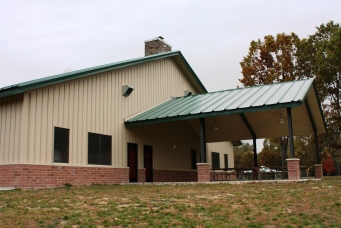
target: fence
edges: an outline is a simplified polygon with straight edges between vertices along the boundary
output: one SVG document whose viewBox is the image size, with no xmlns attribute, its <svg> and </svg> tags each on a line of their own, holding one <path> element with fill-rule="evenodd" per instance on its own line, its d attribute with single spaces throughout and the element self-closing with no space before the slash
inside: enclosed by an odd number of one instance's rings
<svg viewBox="0 0 341 228">
<path fill-rule="evenodd" d="M 279 180 L 288 179 L 288 175 L 287 166 L 273 166 L 275 167 L 245 168 L 238 168 L 216 169 L 211 169 L 211 178 L 210 176 L 211 181 L 239 181 L 262 180 Z M 313 176 L 311 173 L 307 172 L 305 166 L 300 166 L 301 174 L 301 178 L 307 178 Z"/>
</svg>

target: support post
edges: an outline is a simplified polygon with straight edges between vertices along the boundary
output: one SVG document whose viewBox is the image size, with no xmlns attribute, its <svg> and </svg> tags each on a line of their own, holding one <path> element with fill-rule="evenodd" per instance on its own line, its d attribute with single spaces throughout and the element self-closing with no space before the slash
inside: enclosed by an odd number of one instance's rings
<svg viewBox="0 0 341 228">
<path fill-rule="evenodd" d="M 205 126 L 205 118 L 200 118 L 200 163 L 206 163 L 206 143 Z"/>
<path fill-rule="evenodd" d="M 146 182 L 146 168 L 139 168 L 138 171 L 138 182 L 139 182 L 143 183 Z"/>
<path fill-rule="evenodd" d="M 300 159 L 294 158 L 289 158 L 291 159 L 287 159 L 288 178 L 290 180 L 299 180 L 300 178 L 300 169 L 299 165 Z"/>
<path fill-rule="evenodd" d="M 246 117 L 242 112 L 241 114 L 239 114 L 245 125 L 247 127 L 253 138 L 254 154 L 254 167 L 258 167 L 257 150 L 256 142 L 256 138 L 257 138 L 255 133 L 252 127 Z"/>
<path fill-rule="evenodd" d="M 197 168 L 198 182 L 209 182 L 210 180 L 210 164 L 206 163 L 197 163 Z"/>
<path fill-rule="evenodd" d="M 317 133 L 318 132 L 314 131 L 315 145 L 316 160 L 316 163 L 319 164 L 321 163 L 320 157 L 318 149 L 318 138 Z"/>
<path fill-rule="evenodd" d="M 315 172 L 315 178 L 321 179 L 322 177 L 323 179 L 323 165 L 321 164 L 316 164 L 315 166 L 314 164 Z"/>
<path fill-rule="evenodd" d="M 315 144 L 316 163 L 319 164 L 320 164 L 321 160 L 320 162 L 320 156 L 318 150 L 318 144 L 317 131 L 313 116 L 311 112 L 310 104 L 309 103 L 307 99 L 305 99 L 305 104 L 307 111 L 311 124 L 312 127 L 314 132 Z"/>
<path fill-rule="evenodd" d="M 287 112 L 288 124 L 289 137 L 290 143 L 290 157 L 293 158 L 294 158 L 294 147 L 293 134 L 292 121 L 291 108 L 287 108 Z"/>
<path fill-rule="evenodd" d="M 257 138 L 253 137 L 253 145 L 254 149 L 253 147 L 254 157 L 254 167 L 258 167 L 258 164 L 257 151 L 256 139 Z"/>
</svg>

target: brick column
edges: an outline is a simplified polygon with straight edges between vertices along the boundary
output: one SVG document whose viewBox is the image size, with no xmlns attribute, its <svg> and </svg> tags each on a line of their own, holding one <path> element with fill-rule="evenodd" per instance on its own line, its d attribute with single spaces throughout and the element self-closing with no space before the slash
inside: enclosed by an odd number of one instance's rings
<svg viewBox="0 0 341 228">
<path fill-rule="evenodd" d="M 210 164 L 208 163 L 197 163 L 198 182 L 209 182 L 210 180 Z"/>
<path fill-rule="evenodd" d="M 142 168 L 138 169 L 138 182 L 144 183 L 145 181 L 146 183 L 146 170 L 145 168 Z"/>
<path fill-rule="evenodd" d="M 323 178 L 323 165 L 321 164 L 316 164 L 315 166 L 314 164 L 315 170 L 315 178 Z"/>
<path fill-rule="evenodd" d="M 290 159 L 286 159 L 287 163 L 288 175 L 288 179 L 291 180 L 299 180 L 300 178 L 300 172 L 299 163 L 300 159 L 294 158 L 288 158 Z"/>
<path fill-rule="evenodd" d="M 255 180 L 260 180 L 260 168 L 258 167 L 253 167 L 252 170 L 252 179 Z"/>
</svg>

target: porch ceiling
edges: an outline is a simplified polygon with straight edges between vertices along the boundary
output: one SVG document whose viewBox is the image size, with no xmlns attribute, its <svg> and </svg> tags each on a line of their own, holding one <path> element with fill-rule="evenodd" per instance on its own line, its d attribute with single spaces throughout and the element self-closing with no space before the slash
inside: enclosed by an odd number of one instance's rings
<svg viewBox="0 0 341 228">
<path fill-rule="evenodd" d="M 250 128 L 258 138 L 287 136 L 288 132 L 287 113 L 286 108 L 292 108 L 293 132 L 294 135 L 305 135 L 314 134 L 314 127 L 317 133 L 325 133 L 326 131 L 324 119 L 318 99 L 315 84 L 313 79 L 296 81 L 260 86 L 242 88 L 183 97 L 173 98 L 161 104 L 125 121 L 126 126 L 142 125 L 156 123 L 177 121 L 184 120 L 199 134 L 200 129 L 199 122 L 199 118 L 205 118 L 206 132 L 206 142 L 214 142 L 240 140 L 253 138 Z M 277 123 L 281 116 L 284 121 L 284 124 Z M 218 130 L 214 130 L 214 125 L 218 125 Z M 249 126 L 244 121 L 248 122 Z"/>
</svg>

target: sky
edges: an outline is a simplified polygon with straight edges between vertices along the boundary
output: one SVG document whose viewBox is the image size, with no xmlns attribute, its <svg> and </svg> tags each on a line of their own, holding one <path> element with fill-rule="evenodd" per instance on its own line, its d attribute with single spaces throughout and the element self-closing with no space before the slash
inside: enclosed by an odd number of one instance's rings
<svg viewBox="0 0 341 228">
<path fill-rule="evenodd" d="M 0 87 L 75 70 L 101 65 L 144 56 L 144 41 L 161 35 L 172 46 L 172 50 L 180 50 L 208 91 L 214 91 L 230 89 L 241 85 L 238 80 L 242 77 L 240 63 L 247 54 L 251 40 L 263 39 L 266 35 L 275 35 L 279 33 L 296 33 L 301 39 L 311 35 L 316 31 L 316 27 L 331 20 L 341 24 L 341 1 L 337 0 L 277 0 L 209 0 L 205 1 L 197 0 L 120 0 L 100 0 L 96 1 L 84 0 L 60 0 L 56 1 L 38 0 L 1 0 L 0 17 Z M 261 148 L 262 141 L 258 140 L 260 144 L 257 148 Z"/>
</svg>

